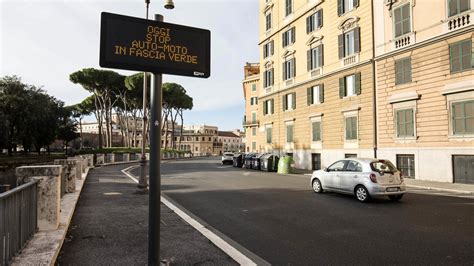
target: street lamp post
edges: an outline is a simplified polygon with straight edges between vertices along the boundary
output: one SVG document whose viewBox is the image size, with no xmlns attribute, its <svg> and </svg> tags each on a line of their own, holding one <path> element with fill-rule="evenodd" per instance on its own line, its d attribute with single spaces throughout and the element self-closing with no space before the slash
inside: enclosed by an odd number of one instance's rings
<svg viewBox="0 0 474 266">
<path fill-rule="evenodd" d="M 143 116 L 142 135 L 141 152 L 140 169 L 140 173 L 139 182 L 137 186 L 137 193 L 148 193 L 148 185 L 146 175 L 146 167 L 147 161 L 145 152 L 146 146 L 146 126 L 148 121 L 147 116 L 146 103 L 147 105 L 147 72 L 144 72 L 143 85 Z M 149 8 L 150 0 L 145 0 L 146 10 L 146 19 L 148 19 Z"/>
</svg>

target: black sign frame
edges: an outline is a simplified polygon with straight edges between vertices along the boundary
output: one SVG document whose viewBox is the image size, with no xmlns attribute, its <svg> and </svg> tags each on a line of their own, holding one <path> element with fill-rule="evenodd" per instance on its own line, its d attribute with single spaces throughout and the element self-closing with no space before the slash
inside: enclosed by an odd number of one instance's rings
<svg viewBox="0 0 474 266">
<path fill-rule="evenodd" d="M 211 34 L 209 30 L 158 21 L 138 18 L 105 12 L 101 12 L 100 52 L 99 59 L 99 64 L 101 67 L 127 70 L 131 70 L 156 73 L 205 78 L 210 77 L 210 66 L 211 62 L 210 55 L 210 36 Z M 111 60 L 107 57 L 106 52 L 107 49 L 111 49 L 111 47 L 106 47 L 111 44 L 107 42 L 108 30 L 107 25 L 107 21 L 111 19 L 119 20 L 125 23 L 129 22 L 135 24 L 143 24 L 145 29 L 149 26 L 165 27 L 171 29 L 175 35 L 177 31 L 188 32 L 198 34 L 204 38 L 204 47 L 199 47 L 200 51 L 204 53 L 204 58 L 200 58 L 200 60 L 204 60 L 203 65 L 198 68 L 192 68 L 192 64 L 187 68 L 179 68 L 167 66 L 163 63 L 153 66 L 141 64 L 140 62 L 119 62 L 116 60 Z M 190 44 L 193 40 L 189 40 Z M 193 49 L 197 49 L 194 46 Z"/>
</svg>

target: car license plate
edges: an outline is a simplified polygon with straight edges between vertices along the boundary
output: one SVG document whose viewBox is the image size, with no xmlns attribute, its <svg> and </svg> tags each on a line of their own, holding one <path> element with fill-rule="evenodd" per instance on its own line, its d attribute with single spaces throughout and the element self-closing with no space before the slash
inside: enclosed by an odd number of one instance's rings
<svg viewBox="0 0 474 266">
<path fill-rule="evenodd" d="M 386 191 L 389 192 L 395 192 L 399 191 L 399 188 L 397 187 L 389 187 L 391 188 L 387 188 Z"/>
</svg>

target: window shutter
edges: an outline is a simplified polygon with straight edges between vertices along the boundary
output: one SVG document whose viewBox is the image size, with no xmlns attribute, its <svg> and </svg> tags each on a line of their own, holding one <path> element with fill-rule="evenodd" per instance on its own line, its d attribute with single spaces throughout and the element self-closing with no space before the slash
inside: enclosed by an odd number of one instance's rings
<svg viewBox="0 0 474 266">
<path fill-rule="evenodd" d="M 320 84 L 319 87 L 319 102 L 322 103 L 324 102 L 324 84 Z"/>
<path fill-rule="evenodd" d="M 287 95 L 283 95 L 282 98 L 282 105 L 283 111 L 287 110 Z"/>
<path fill-rule="evenodd" d="M 339 95 L 341 99 L 345 96 L 345 77 L 341 77 L 340 79 L 339 77 Z"/>
<path fill-rule="evenodd" d="M 359 72 L 355 74 L 355 91 L 357 95 L 360 95 L 361 93 L 361 73 Z"/>
<path fill-rule="evenodd" d="M 271 55 L 275 54 L 274 53 L 274 41 L 273 40 L 270 42 L 271 46 L 271 50 L 270 48 L 271 52 Z"/>
<path fill-rule="evenodd" d="M 263 81 L 264 87 L 267 87 L 267 73 L 269 72 L 265 71 L 263 77 Z"/>
<path fill-rule="evenodd" d="M 310 33 L 311 29 L 310 31 L 311 16 L 308 16 L 306 19 L 306 32 L 307 34 Z"/>
<path fill-rule="evenodd" d="M 264 45 L 263 48 L 263 57 L 266 58 L 267 57 L 266 52 L 266 45 Z"/>
<path fill-rule="evenodd" d="M 359 0 L 353 0 L 353 7 L 358 7 L 359 5 Z"/>
<path fill-rule="evenodd" d="M 282 67 L 282 76 L 284 82 L 286 79 L 286 73 L 285 62 L 283 62 Z"/>
<path fill-rule="evenodd" d="M 295 43 L 295 28 L 294 26 L 291 30 L 292 39 L 292 43 Z"/>
<path fill-rule="evenodd" d="M 282 47 L 285 47 L 285 41 L 286 33 L 285 31 L 282 35 Z"/>
<path fill-rule="evenodd" d="M 355 53 L 359 53 L 360 51 L 360 27 L 356 27 L 354 30 L 354 51 Z"/>
<path fill-rule="evenodd" d="M 268 100 L 266 100 L 265 102 L 264 100 L 263 113 L 264 115 L 268 114 L 268 105 L 267 107 Z"/>
<path fill-rule="evenodd" d="M 273 67 L 270 71 L 270 77 L 271 75 L 270 81 L 272 86 L 274 83 L 274 71 Z"/>
<path fill-rule="evenodd" d="M 296 109 L 296 92 L 292 93 L 293 97 L 292 98 L 292 105 L 293 109 Z"/>
<path fill-rule="evenodd" d="M 292 59 L 293 63 L 293 73 L 292 77 L 295 77 L 296 75 L 296 58 L 294 58 Z"/>
<path fill-rule="evenodd" d="M 323 9 L 321 9 L 317 12 L 317 16 L 318 26 L 320 29 L 323 25 Z"/>
<path fill-rule="evenodd" d="M 308 87 L 307 90 L 307 104 L 308 106 L 312 104 L 312 87 Z"/>
<path fill-rule="evenodd" d="M 324 47 L 322 43 L 319 47 L 319 55 L 318 55 L 319 57 L 320 67 L 324 66 L 324 49 L 323 49 Z"/>
<path fill-rule="evenodd" d="M 406 78 L 407 82 L 411 82 L 412 78 L 412 74 L 411 71 L 412 71 L 411 66 L 411 58 L 408 58 L 405 63 Z"/>
<path fill-rule="evenodd" d="M 311 60 L 312 62 L 311 57 L 311 49 L 310 49 L 308 50 L 307 51 L 307 70 L 310 71 L 311 69 Z"/>
<path fill-rule="evenodd" d="M 340 16 L 344 13 L 343 8 L 343 0 L 337 0 L 337 8 L 338 16 Z"/>
<path fill-rule="evenodd" d="M 275 113 L 274 112 L 274 99 L 271 99 L 271 114 Z"/>
<path fill-rule="evenodd" d="M 338 37 L 338 46 L 339 50 L 338 48 L 339 59 L 342 59 L 344 56 L 344 36 L 345 35 L 341 34 Z"/>
</svg>

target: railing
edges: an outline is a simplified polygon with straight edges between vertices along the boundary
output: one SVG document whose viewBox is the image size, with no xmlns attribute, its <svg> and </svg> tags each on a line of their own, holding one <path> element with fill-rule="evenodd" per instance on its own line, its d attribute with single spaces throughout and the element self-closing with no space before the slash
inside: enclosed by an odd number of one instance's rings
<svg viewBox="0 0 474 266">
<path fill-rule="evenodd" d="M 253 120 L 249 121 L 243 121 L 242 123 L 244 127 L 249 126 L 254 126 L 259 124 L 259 122 L 260 121 L 256 120 L 251 121 Z"/>
<path fill-rule="evenodd" d="M 37 181 L 32 181 L 4 193 L 0 194 L 0 265 L 8 265 L 10 261 L 23 247 L 29 239 L 37 230 Z"/>
<path fill-rule="evenodd" d="M 447 23 L 448 23 L 448 29 L 450 30 L 454 30 L 469 25 L 471 21 L 470 20 L 470 14 L 464 14 L 457 16 L 449 19 Z"/>
<path fill-rule="evenodd" d="M 394 39 L 393 43 L 394 49 L 397 49 L 411 45 L 415 43 L 415 32 L 410 32 L 410 33 L 403 35 Z"/>
</svg>

